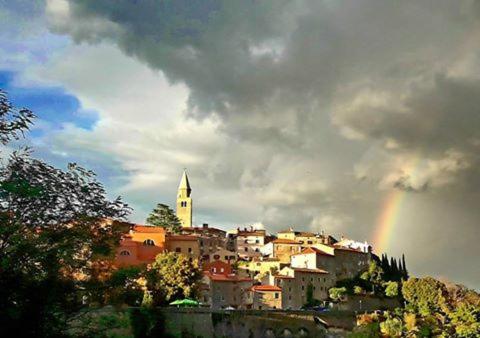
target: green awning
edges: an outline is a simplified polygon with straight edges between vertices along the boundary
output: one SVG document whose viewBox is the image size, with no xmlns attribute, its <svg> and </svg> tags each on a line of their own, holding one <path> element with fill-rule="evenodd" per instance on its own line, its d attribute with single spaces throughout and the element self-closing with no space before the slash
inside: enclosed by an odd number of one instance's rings
<svg viewBox="0 0 480 338">
<path fill-rule="evenodd" d="M 191 299 L 186 298 L 182 300 L 176 300 L 170 303 L 170 305 L 181 306 L 186 306 L 195 307 L 199 306 L 199 302 L 196 301 Z"/>
</svg>

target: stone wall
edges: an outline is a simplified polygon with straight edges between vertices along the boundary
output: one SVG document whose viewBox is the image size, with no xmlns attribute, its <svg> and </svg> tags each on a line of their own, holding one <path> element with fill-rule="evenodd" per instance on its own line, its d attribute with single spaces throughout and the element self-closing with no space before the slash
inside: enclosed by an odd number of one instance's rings
<svg viewBox="0 0 480 338">
<path fill-rule="evenodd" d="M 350 313 L 342 315 L 322 315 L 322 319 L 313 313 L 305 312 L 261 311 L 214 311 L 206 309 L 182 309 L 166 308 L 161 310 L 164 316 L 166 333 L 173 337 L 193 337 L 197 338 L 218 337 L 240 338 L 247 337 L 255 338 L 270 337 L 343 337 L 345 332 L 341 329 L 328 329 L 324 326 L 325 322 L 336 323 L 336 326 L 348 326 L 349 330 L 354 324 L 354 315 Z"/>
</svg>

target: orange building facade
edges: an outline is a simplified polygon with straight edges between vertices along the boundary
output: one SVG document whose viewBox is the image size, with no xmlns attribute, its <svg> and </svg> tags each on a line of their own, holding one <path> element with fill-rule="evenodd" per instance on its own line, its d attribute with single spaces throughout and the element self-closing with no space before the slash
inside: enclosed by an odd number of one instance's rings
<svg viewBox="0 0 480 338">
<path fill-rule="evenodd" d="M 117 266 L 125 266 L 147 264 L 152 263 L 155 259 L 156 255 L 165 251 L 166 249 L 166 232 L 164 228 L 160 227 L 134 225 L 128 234 L 124 235 L 116 251 L 116 255 L 115 262 Z"/>
</svg>

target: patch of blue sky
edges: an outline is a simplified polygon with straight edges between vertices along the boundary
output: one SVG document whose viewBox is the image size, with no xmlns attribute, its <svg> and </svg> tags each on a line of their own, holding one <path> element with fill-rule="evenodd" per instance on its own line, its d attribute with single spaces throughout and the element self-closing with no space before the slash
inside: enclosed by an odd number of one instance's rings
<svg viewBox="0 0 480 338">
<path fill-rule="evenodd" d="M 48 130 L 55 130 L 62 129 L 65 124 L 71 124 L 83 129 L 91 130 L 98 120 L 98 115 L 95 111 L 83 109 L 78 99 L 74 96 L 68 93 L 62 87 L 44 87 L 40 86 L 26 87 L 20 87 L 16 86 L 14 81 L 15 73 L 7 71 L 0 71 L 0 88 L 7 92 L 10 100 L 15 106 L 28 108 L 34 112 L 38 117 L 37 121 L 39 125 L 47 126 L 49 128 L 34 128 L 31 132 L 32 137 L 42 136 Z"/>
</svg>

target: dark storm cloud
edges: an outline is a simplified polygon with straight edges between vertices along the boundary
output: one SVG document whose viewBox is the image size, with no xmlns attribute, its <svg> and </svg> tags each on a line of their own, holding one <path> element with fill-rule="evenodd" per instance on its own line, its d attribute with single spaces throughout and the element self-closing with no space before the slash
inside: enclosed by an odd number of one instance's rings
<svg viewBox="0 0 480 338">
<path fill-rule="evenodd" d="M 455 56 L 451 51 L 460 48 L 464 37 L 476 22 L 476 2 L 428 1 L 409 1 L 395 2 L 373 1 L 296 1 L 211 1 L 202 2 L 180 1 L 112 1 L 70 0 L 70 18 L 53 26 L 57 31 L 69 33 L 78 41 L 101 39 L 111 40 L 127 53 L 162 71 L 174 82 L 185 82 L 191 91 L 190 100 L 191 113 L 197 116 L 213 113 L 220 115 L 227 124 L 236 125 L 234 132 L 242 132 L 238 124 L 253 117 L 261 120 L 252 128 L 244 128 L 246 136 L 261 135 L 279 143 L 288 141 L 278 133 L 285 126 L 281 116 L 286 114 L 298 117 L 287 128 L 302 134 L 318 127 L 319 115 L 327 113 L 330 104 L 345 87 L 359 88 L 373 83 L 393 91 L 406 90 L 402 86 L 414 79 L 431 77 L 433 72 L 444 70 Z M 404 115 L 385 112 L 359 114 L 343 120 L 348 126 L 376 137 L 389 137 L 413 144 L 417 141 L 433 144 L 436 130 L 425 124 L 412 124 Z M 412 99 L 409 103 L 413 114 L 431 115 L 427 102 L 433 97 L 438 105 L 458 94 L 467 95 L 470 103 L 476 89 L 448 79 L 439 79 L 430 94 Z M 451 105 L 441 108 L 452 116 Z M 382 129 L 386 123 L 399 127 Z M 472 125 L 466 118 L 463 124 Z M 471 108 L 463 104 L 464 111 Z"/>
</svg>

